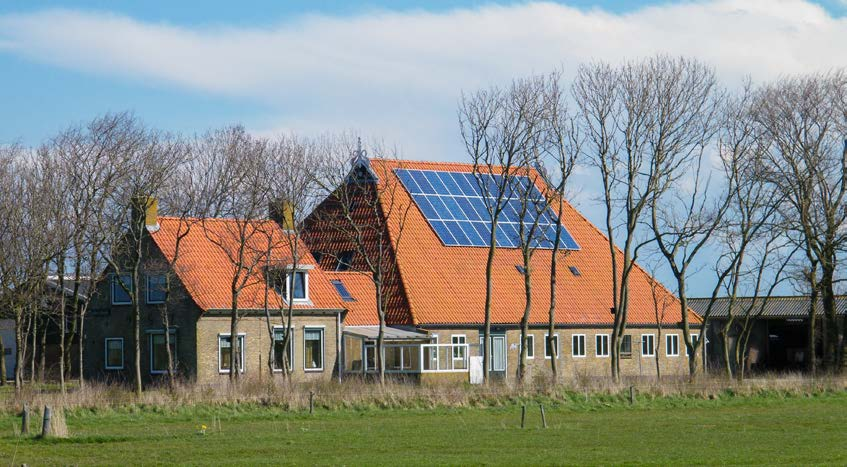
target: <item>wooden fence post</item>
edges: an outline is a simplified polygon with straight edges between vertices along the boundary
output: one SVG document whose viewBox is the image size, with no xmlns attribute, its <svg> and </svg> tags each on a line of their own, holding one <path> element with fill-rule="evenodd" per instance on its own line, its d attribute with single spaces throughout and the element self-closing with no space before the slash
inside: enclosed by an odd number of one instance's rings
<svg viewBox="0 0 847 467">
<path fill-rule="evenodd" d="M 629 389 L 629 401 L 631 405 L 634 404 L 634 386 L 630 386 Z"/>
<path fill-rule="evenodd" d="M 523 429 L 525 426 L 526 406 L 525 403 L 523 406 L 522 404 L 521 421 L 521 428 Z"/>
<path fill-rule="evenodd" d="M 541 414 L 542 421 L 543 427 L 544 428 L 546 429 L 548 427 L 547 425 L 545 413 L 544 409 L 543 404 L 539 403 Z"/>
<path fill-rule="evenodd" d="M 28 404 L 24 404 L 22 414 L 22 419 L 21 434 L 25 435 L 29 433 L 29 408 Z"/>
<path fill-rule="evenodd" d="M 310 391 L 309 396 L 309 413 L 310 415 L 313 413 L 314 405 L 313 401 L 314 395 L 314 391 Z"/>
<path fill-rule="evenodd" d="M 41 437 L 44 438 L 48 437 L 50 434 L 50 429 L 51 417 L 52 411 L 50 406 L 44 406 L 42 429 Z"/>
</svg>

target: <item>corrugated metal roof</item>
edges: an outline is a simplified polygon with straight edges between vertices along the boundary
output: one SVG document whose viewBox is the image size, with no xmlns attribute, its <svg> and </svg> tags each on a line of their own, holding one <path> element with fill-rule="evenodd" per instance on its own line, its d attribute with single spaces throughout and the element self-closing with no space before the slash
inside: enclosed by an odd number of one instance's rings
<svg viewBox="0 0 847 467">
<path fill-rule="evenodd" d="M 764 296 L 756 299 L 752 297 L 737 297 L 733 306 L 733 316 L 744 316 L 749 313 L 764 318 L 803 318 L 809 316 L 810 296 L 776 296 L 765 300 Z M 721 297 L 716 299 L 710 314 L 710 318 L 727 318 L 729 314 L 730 297 Z M 710 298 L 693 298 L 688 300 L 689 307 L 702 316 L 706 313 Z M 838 296 L 836 300 L 836 310 L 839 315 L 847 314 L 847 296 Z M 823 303 L 819 300 L 815 310 L 817 315 L 823 315 Z"/>
<path fill-rule="evenodd" d="M 429 337 L 427 333 L 386 326 L 384 329 L 384 338 L 391 340 L 413 340 L 428 339 Z M 345 326 L 343 333 L 369 339 L 376 339 L 378 336 L 378 326 Z"/>
</svg>

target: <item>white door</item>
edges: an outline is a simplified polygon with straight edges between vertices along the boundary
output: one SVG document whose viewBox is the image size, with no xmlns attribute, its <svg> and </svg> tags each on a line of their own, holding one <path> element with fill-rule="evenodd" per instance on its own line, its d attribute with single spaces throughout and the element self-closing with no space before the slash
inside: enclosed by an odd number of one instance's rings
<svg viewBox="0 0 847 467">
<path fill-rule="evenodd" d="M 492 335 L 491 342 L 492 364 L 491 371 L 506 371 L 506 339 L 504 335 Z"/>
</svg>

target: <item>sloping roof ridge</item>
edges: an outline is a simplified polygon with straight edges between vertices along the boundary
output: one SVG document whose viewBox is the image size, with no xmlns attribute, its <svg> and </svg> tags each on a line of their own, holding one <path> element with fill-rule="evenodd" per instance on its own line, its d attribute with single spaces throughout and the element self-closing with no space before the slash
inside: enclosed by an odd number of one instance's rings
<svg viewBox="0 0 847 467">
<path fill-rule="evenodd" d="M 186 217 L 179 216 L 159 215 L 158 219 L 177 221 L 184 220 L 196 221 L 225 222 L 251 221 L 264 222 L 276 222 L 267 217 L 253 219 L 222 217 L 207 217 L 185 216 Z"/>
</svg>

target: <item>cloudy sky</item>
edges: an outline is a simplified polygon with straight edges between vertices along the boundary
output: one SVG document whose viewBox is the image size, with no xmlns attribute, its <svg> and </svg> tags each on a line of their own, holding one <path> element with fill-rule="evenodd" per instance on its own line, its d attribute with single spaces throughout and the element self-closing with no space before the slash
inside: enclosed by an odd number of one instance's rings
<svg viewBox="0 0 847 467">
<path fill-rule="evenodd" d="M 358 5 L 343 1 L 190 1 L 150 0 L 141 2 L 4 0 L 0 6 L 0 144 L 16 141 L 34 145 L 69 123 L 82 121 L 107 111 L 132 110 L 153 126 L 189 133 L 200 132 L 209 127 L 238 122 L 259 134 L 288 129 L 303 133 L 354 130 L 397 146 L 406 159 L 463 160 L 456 120 L 456 103 L 460 92 L 507 81 L 511 78 L 562 67 L 567 75 L 581 62 L 594 59 L 616 61 L 660 53 L 692 55 L 709 62 L 731 87 L 747 75 L 758 81 L 789 74 L 847 66 L 847 0 L 726 0 L 675 2 L 609 0 L 548 2 L 371 0 Z M 590 202 L 582 207 L 596 221 Z"/>
</svg>

